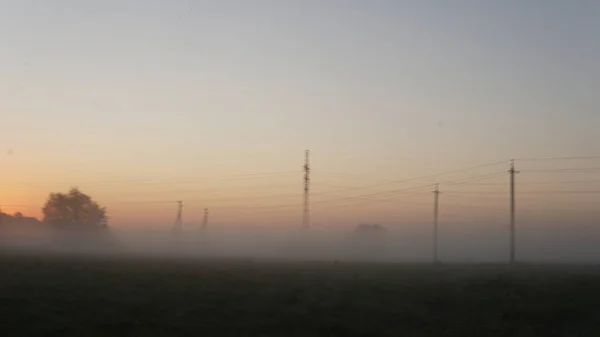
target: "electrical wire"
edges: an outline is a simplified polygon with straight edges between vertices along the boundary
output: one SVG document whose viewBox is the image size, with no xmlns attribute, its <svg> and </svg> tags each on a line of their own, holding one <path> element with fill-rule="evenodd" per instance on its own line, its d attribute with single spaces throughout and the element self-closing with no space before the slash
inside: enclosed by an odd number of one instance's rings
<svg viewBox="0 0 600 337">
<path fill-rule="evenodd" d="M 520 158 L 514 160 L 523 161 L 550 161 L 571 160 L 600 160 L 600 156 L 575 156 L 571 157 L 540 157 Z"/>
<path fill-rule="evenodd" d="M 332 193 L 348 191 L 369 188 L 382 186 L 390 184 L 404 183 L 424 179 L 431 178 L 449 174 L 463 172 L 471 170 L 489 167 L 505 163 L 505 161 L 499 161 L 490 163 L 473 166 L 460 169 L 452 170 L 435 174 L 431 174 L 417 177 L 410 178 L 402 180 L 395 180 L 373 184 L 332 191 L 321 192 L 317 194 L 310 194 L 313 195 L 330 194 Z"/>
<path fill-rule="evenodd" d="M 544 173 L 565 172 L 584 172 L 582 173 L 589 172 L 600 172 L 600 167 L 588 167 L 584 168 L 567 168 L 547 169 L 543 169 L 523 170 L 520 172 L 535 173 Z"/>
<path fill-rule="evenodd" d="M 257 173 L 253 174 L 243 174 L 214 176 L 189 176 L 182 179 L 184 180 L 160 179 L 130 179 L 107 181 L 83 181 L 79 183 L 82 184 L 98 186 L 102 186 L 118 184 L 134 184 L 138 183 L 145 184 L 171 184 L 182 183 L 197 182 L 197 180 L 206 179 L 231 180 L 256 179 L 266 178 L 274 176 L 281 176 L 292 175 L 302 173 L 302 171 L 285 171 L 283 172 Z M 3 187 L 24 187 L 39 186 L 44 183 L 29 183 L 25 184 L 0 184 Z M 54 186 L 64 183 L 62 182 L 50 182 L 47 184 Z M 75 185 L 79 184 L 65 183 L 64 184 Z"/>
<path fill-rule="evenodd" d="M 407 193 L 410 195 L 419 194 L 423 194 L 423 191 L 414 191 L 423 188 L 432 188 L 431 184 L 427 184 L 408 188 L 369 194 L 356 196 L 325 200 L 326 201 L 320 201 L 320 203 L 327 202 L 335 202 L 345 200 L 359 199 L 363 199 L 375 196 L 394 194 L 396 195 L 403 192 L 417 192 L 415 193 Z M 497 176 L 500 174 L 499 172 L 495 172 L 495 173 L 467 178 L 459 179 L 451 181 L 447 183 L 453 183 L 453 182 L 458 184 L 462 182 L 467 181 L 470 179 L 478 179 L 489 178 Z M 378 201 L 375 199 L 370 199 L 371 202 Z M 501 174 L 505 173 L 503 172 Z"/>
</svg>

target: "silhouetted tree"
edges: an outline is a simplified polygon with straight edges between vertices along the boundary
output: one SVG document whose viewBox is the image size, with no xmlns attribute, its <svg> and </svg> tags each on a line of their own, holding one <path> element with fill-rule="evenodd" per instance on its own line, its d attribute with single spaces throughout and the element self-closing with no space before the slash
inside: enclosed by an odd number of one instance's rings
<svg viewBox="0 0 600 337">
<path fill-rule="evenodd" d="M 93 232 L 102 232 L 108 230 L 108 221 L 106 209 L 93 200 L 87 195 L 83 193 L 76 188 L 72 188 L 67 194 L 59 193 L 51 193 L 42 210 L 43 214 L 43 221 L 55 228 L 70 231 Z"/>
<path fill-rule="evenodd" d="M 20 212 L 15 212 L 12 216 L 8 214 L 4 213 L 0 211 L 0 230 L 5 234 L 27 234 L 29 235 L 34 234 L 38 234 L 42 233 L 46 229 L 42 222 L 37 219 L 33 217 L 28 217 L 24 215 Z"/>
</svg>

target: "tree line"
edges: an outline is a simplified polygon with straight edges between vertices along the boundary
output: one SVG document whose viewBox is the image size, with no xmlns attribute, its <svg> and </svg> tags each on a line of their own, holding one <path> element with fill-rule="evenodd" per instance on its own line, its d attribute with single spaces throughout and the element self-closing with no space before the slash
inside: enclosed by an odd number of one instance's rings
<svg viewBox="0 0 600 337">
<path fill-rule="evenodd" d="M 23 216 L 19 211 L 12 216 L 0 211 L 0 227 L 34 225 L 42 225 L 49 229 L 58 236 L 72 235 L 102 238 L 111 238 L 108 223 L 108 217 L 106 208 L 102 206 L 88 195 L 82 192 L 77 188 L 73 188 L 66 193 L 51 193 L 42 208 L 42 213 L 43 217 L 41 221 L 35 218 Z"/>
</svg>

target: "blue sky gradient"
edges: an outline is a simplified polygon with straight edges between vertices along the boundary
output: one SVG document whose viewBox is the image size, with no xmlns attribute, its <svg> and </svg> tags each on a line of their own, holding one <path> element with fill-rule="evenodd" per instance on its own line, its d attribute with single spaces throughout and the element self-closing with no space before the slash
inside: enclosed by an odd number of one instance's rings
<svg viewBox="0 0 600 337">
<path fill-rule="evenodd" d="M 315 184 L 362 185 L 378 181 L 395 180 L 511 158 L 597 155 L 600 151 L 600 101 L 597 92 L 600 87 L 600 1 L 360 1 L 356 0 L 258 1 L 0 0 L 0 110 L 2 125 L 0 145 L 13 154 L 2 159 L 7 187 L 0 194 L 9 203 L 29 205 L 25 210 L 36 213 L 50 189 L 78 185 L 104 200 L 180 199 L 182 188 L 116 184 L 108 189 L 94 182 L 118 179 L 177 179 L 195 174 L 204 177 L 232 174 L 300 170 L 305 149 L 313 150 Z M 141 209 L 122 205 L 113 212 L 118 223 L 143 222 L 135 214 Z M 183 186 L 190 189 L 233 188 L 232 184 L 207 179 Z M 362 176 L 341 181 L 318 177 L 319 170 Z M 387 214 L 383 209 L 367 208 L 362 216 L 345 213 L 342 222 L 368 218 L 367 214 Z M 298 193 L 301 176 L 290 177 L 281 193 Z M 298 210 L 277 217 L 264 216 L 271 221 L 296 221 Z M 161 221 L 173 217 L 172 204 L 154 216 Z M 330 221 L 337 213 L 325 213 L 322 222 Z M 123 188 L 135 196 L 124 198 Z M 398 211 L 386 204 L 389 214 Z M 224 192 L 224 198 L 240 196 Z"/>
</svg>

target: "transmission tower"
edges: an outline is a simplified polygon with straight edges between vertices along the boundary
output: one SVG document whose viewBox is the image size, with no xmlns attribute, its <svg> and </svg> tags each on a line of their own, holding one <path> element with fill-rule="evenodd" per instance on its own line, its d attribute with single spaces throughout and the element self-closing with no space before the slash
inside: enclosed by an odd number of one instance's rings
<svg viewBox="0 0 600 337">
<path fill-rule="evenodd" d="M 303 228 L 307 230 L 310 226 L 309 194 L 310 184 L 310 168 L 309 157 L 310 153 L 307 149 L 305 153 L 304 178 L 304 193 L 303 216 Z"/>
<path fill-rule="evenodd" d="M 205 208 L 204 211 L 204 213 L 202 225 L 202 230 L 206 230 L 208 225 L 208 217 L 209 211 L 208 213 L 208 208 Z"/>
<path fill-rule="evenodd" d="M 519 172 L 515 170 L 515 165 L 514 160 L 511 160 L 509 172 L 510 178 L 510 262 L 511 264 L 516 262 L 516 239 L 515 210 L 515 175 Z"/>
<path fill-rule="evenodd" d="M 177 201 L 178 205 L 178 209 L 176 219 L 174 224 L 173 231 L 174 234 L 178 234 L 181 233 L 182 229 L 182 214 L 183 202 L 181 201 Z"/>
<path fill-rule="evenodd" d="M 439 264 L 438 247 L 438 218 L 439 200 L 439 196 L 440 192 L 439 188 L 439 184 L 435 184 L 434 192 L 434 211 L 433 234 L 433 260 L 434 264 Z"/>
</svg>

